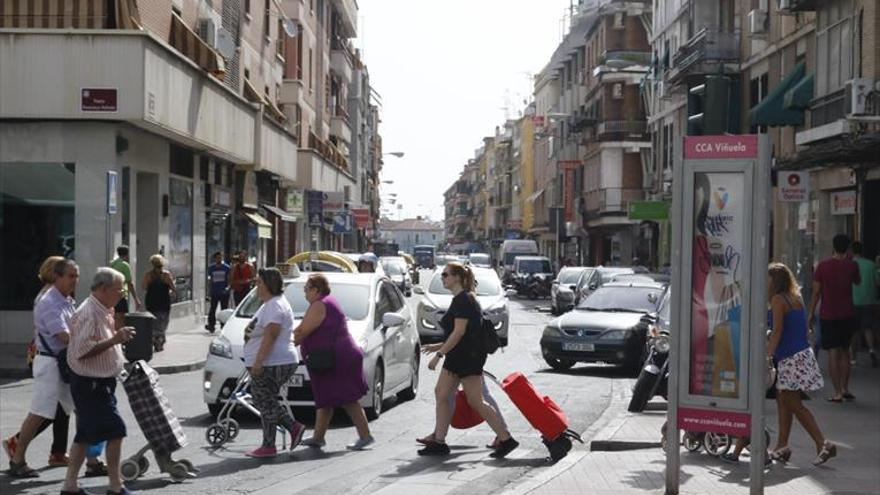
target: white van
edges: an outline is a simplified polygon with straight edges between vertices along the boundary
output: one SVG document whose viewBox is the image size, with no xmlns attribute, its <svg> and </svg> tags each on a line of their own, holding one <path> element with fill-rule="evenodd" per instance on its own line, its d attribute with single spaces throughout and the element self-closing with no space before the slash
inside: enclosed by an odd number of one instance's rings
<svg viewBox="0 0 880 495">
<path fill-rule="evenodd" d="M 539 255 L 538 246 L 535 240 L 504 240 L 501 248 L 500 257 L 503 264 L 504 271 L 509 273 L 513 270 L 514 261 L 517 256 L 535 256 Z"/>
</svg>

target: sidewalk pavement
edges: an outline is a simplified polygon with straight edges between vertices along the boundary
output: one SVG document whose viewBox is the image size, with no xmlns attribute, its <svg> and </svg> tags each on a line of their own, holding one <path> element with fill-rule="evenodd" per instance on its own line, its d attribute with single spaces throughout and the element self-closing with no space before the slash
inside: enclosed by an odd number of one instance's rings
<svg viewBox="0 0 880 495">
<path fill-rule="evenodd" d="M 203 368 L 206 361 L 209 345 L 215 334 L 208 333 L 204 328 L 204 323 L 193 323 L 187 327 L 183 325 L 169 326 L 164 351 L 154 354 L 149 364 L 161 374 L 170 374 L 196 370 Z M 0 378 L 10 378 L 14 379 L 31 377 L 26 365 L 26 344 L 0 344 Z"/>
<path fill-rule="evenodd" d="M 811 465 L 816 452 L 812 440 L 795 420 L 789 443 L 793 453 L 790 463 L 776 463 L 764 474 L 764 493 L 801 495 L 834 493 L 847 494 L 880 494 L 880 369 L 866 366 L 867 356 L 863 354 L 861 364 L 854 367 L 851 388 L 856 401 L 840 404 L 825 401 L 831 394 L 830 379 L 826 378 L 826 388 L 811 394 L 813 399 L 804 403 L 813 413 L 826 437 L 838 445 L 838 456 L 819 468 Z M 512 490 L 513 494 L 612 494 L 665 493 L 665 456 L 659 445 L 661 427 L 666 419 L 666 402 L 657 397 L 643 414 L 629 413 L 626 409 L 630 395 L 626 381 L 621 381 L 621 390 L 614 391 L 611 405 L 600 420 L 605 425 L 593 437 L 589 451 L 574 451 L 555 466 Z M 728 464 L 704 452 L 690 453 L 682 448 L 681 459 L 680 494 L 747 494 L 749 490 L 748 450 L 739 464 Z M 778 432 L 775 401 L 767 400 L 765 408 L 765 425 L 771 431 L 771 449 Z M 822 369 L 828 370 L 823 358 Z"/>
</svg>

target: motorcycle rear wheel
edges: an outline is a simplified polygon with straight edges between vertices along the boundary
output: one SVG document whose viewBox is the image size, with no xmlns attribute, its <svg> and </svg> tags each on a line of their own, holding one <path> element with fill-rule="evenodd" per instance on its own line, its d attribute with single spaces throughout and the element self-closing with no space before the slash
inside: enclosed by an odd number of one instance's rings
<svg viewBox="0 0 880 495">
<path fill-rule="evenodd" d="M 633 393 L 628 406 L 628 412 L 643 412 L 647 404 L 650 400 L 651 391 L 653 387 L 653 382 L 657 377 L 643 369 L 640 373 L 633 389 Z"/>
</svg>

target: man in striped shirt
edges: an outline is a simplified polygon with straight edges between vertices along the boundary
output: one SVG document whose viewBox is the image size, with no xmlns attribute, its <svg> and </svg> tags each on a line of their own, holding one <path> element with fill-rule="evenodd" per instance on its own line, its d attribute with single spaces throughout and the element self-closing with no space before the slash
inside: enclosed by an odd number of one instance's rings
<svg viewBox="0 0 880 495">
<path fill-rule="evenodd" d="M 116 406 L 116 376 L 122 371 L 124 362 L 121 345 L 131 339 L 135 333 L 132 327 L 125 327 L 115 330 L 113 309 L 123 296 L 124 275 L 112 268 L 102 267 L 97 270 L 91 288 L 91 294 L 78 308 L 71 321 L 70 341 L 67 353 L 69 366 L 71 370 L 70 386 L 77 415 L 77 427 L 73 445 L 70 450 L 70 462 L 61 494 L 80 494 L 85 492 L 78 487 L 77 479 L 88 444 L 105 441 L 110 494 L 126 494 L 131 493 L 122 485 L 120 463 L 122 439 L 126 436 L 126 428 Z"/>
</svg>

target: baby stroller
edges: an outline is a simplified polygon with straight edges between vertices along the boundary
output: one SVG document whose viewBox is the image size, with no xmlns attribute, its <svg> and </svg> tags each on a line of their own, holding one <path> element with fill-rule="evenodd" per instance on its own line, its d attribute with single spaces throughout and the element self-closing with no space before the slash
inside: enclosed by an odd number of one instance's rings
<svg viewBox="0 0 880 495">
<path fill-rule="evenodd" d="M 698 452 L 703 449 L 712 456 L 719 457 L 727 453 L 736 441 L 736 437 L 724 433 L 708 432 L 702 432 L 685 430 L 681 441 L 681 445 L 690 452 Z M 666 452 L 667 438 L 667 423 L 664 422 L 661 428 L 661 443 L 664 453 Z M 771 439 L 769 431 L 765 427 L 764 432 L 764 441 L 765 445 L 769 445 Z M 750 450 L 748 443 L 746 448 Z"/>
<path fill-rule="evenodd" d="M 218 413 L 215 423 L 209 426 L 205 432 L 206 441 L 214 448 L 218 448 L 237 437 L 240 431 L 240 426 L 237 420 L 231 417 L 236 407 L 241 406 L 260 418 L 260 411 L 253 406 L 252 399 L 249 389 L 251 378 L 246 368 L 238 377 L 233 391 Z M 282 438 L 282 449 L 287 449 L 287 430 L 279 425 L 277 428 Z M 290 404 L 284 400 L 285 406 L 289 414 L 293 416 Z M 281 389 L 286 390 L 286 385 Z"/>
<path fill-rule="evenodd" d="M 150 467 L 146 452 L 152 450 L 160 471 L 170 474 L 176 483 L 196 476 L 199 470 L 188 460 L 182 459 L 175 461 L 170 454 L 187 444 L 186 436 L 158 381 L 159 374 L 142 359 L 132 364 L 130 370 L 121 374 L 121 381 L 128 397 L 132 411 L 148 442 L 134 455 L 124 460 L 120 466 L 122 478 L 126 481 L 132 481 L 143 475 Z"/>
</svg>

